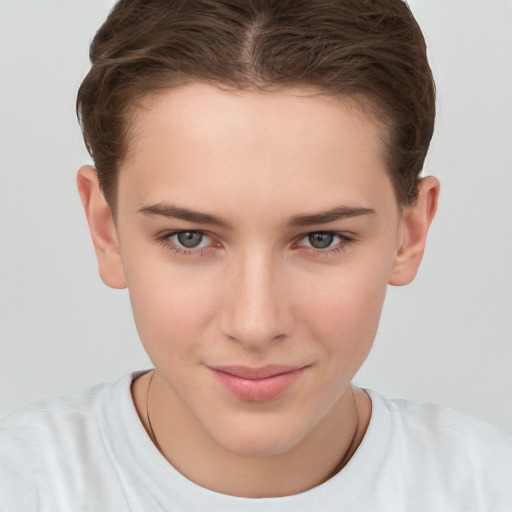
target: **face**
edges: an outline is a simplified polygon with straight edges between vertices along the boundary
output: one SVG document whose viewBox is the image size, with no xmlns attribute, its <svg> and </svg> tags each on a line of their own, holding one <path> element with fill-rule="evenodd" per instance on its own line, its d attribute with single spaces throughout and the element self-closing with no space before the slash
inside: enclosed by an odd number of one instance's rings
<svg viewBox="0 0 512 512">
<path fill-rule="evenodd" d="M 331 417 L 347 395 L 350 381 L 365 359 L 374 339 L 387 285 L 393 273 L 404 238 L 403 221 L 386 168 L 380 129 L 366 115 L 346 102 L 298 89 L 275 92 L 228 92 L 212 86 L 196 84 L 159 94 L 134 115 L 132 148 L 119 170 L 117 228 L 121 260 L 140 337 L 154 365 L 167 397 L 218 446 L 241 455 L 271 455 L 291 449 Z"/>
</svg>

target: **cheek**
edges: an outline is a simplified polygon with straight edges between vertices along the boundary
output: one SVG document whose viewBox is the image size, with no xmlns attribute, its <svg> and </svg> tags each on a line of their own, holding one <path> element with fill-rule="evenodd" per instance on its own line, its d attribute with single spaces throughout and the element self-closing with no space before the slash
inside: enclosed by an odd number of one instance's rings
<svg viewBox="0 0 512 512">
<path fill-rule="evenodd" d="M 320 280 L 311 280 L 308 284 L 308 300 L 303 303 L 301 307 L 304 323 L 312 339 L 318 340 L 325 345 L 326 353 L 329 357 L 343 358 L 346 365 L 349 361 L 357 369 L 367 356 L 375 337 L 387 287 L 387 275 L 384 268 L 364 264 L 341 267 L 330 273 L 328 279 Z M 306 293 L 296 295 L 305 297 Z"/>
<path fill-rule="evenodd" d="M 194 346 L 200 335 L 211 323 L 216 313 L 216 301 L 207 279 L 200 280 L 191 275 L 186 271 L 174 269 L 168 266 L 159 267 L 155 265 L 150 272 L 144 269 L 128 273 L 128 285 L 133 313 L 138 332 L 142 342 L 148 354 L 153 361 L 164 354 L 176 356 L 180 347 L 187 351 L 193 351 Z"/>
</svg>

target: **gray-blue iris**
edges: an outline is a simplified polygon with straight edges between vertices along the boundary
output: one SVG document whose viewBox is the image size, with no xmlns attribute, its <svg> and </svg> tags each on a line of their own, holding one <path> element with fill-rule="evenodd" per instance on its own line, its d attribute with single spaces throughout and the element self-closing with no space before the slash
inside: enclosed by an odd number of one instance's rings
<svg viewBox="0 0 512 512">
<path fill-rule="evenodd" d="M 178 242 L 184 247 L 189 248 L 194 248 L 198 246 L 201 242 L 204 234 L 197 232 L 181 232 L 177 234 Z"/>
<path fill-rule="evenodd" d="M 332 233 L 313 233 L 308 236 L 308 239 L 312 247 L 319 249 L 327 248 L 332 244 L 334 236 Z"/>
</svg>

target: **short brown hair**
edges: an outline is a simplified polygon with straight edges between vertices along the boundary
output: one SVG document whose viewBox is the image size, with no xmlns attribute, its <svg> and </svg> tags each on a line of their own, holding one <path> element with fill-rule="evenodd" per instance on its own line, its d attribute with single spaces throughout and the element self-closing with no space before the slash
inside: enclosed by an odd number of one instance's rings
<svg viewBox="0 0 512 512">
<path fill-rule="evenodd" d="M 238 89 L 312 86 L 329 95 L 363 98 L 372 111 L 380 114 L 387 128 L 388 166 L 399 204 L 406 205 L 415 202 L 419 177 L 433 132 L 435 113 L 435 87 L 426 55 L 426 46 L 422 33 L 406 3 L 401 0 L 119 0 L 96 34 L 90 48 L 91 67 L 78 92 L 77 111 L 88 150 L 94 160 L 103 192 L 111 207 L 115 210 L 117 174 L 119 166 L 126 154 L 129 136 L 129 116 L 137 102 L 150 93 L 197 81 L 226 85 Z"/>
</svg>

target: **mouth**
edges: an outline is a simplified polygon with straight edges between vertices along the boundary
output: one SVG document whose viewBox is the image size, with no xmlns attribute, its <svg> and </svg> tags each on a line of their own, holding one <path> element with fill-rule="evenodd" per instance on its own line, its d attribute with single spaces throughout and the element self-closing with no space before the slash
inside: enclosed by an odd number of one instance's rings
<svg viewBox="0 0 512 512">
<path fill-rule="evenodd" d="M 258 368 L 239 366 L 224 366 L 208 367 L 213 375 L 223 388 L 236 397 L 243 400 L 253 402 L 264 402 L 277 398 L 294 385 L 308 366 L 299 367 L 295 366 L 275 365 L 270 365 Z"/>
</svg>

